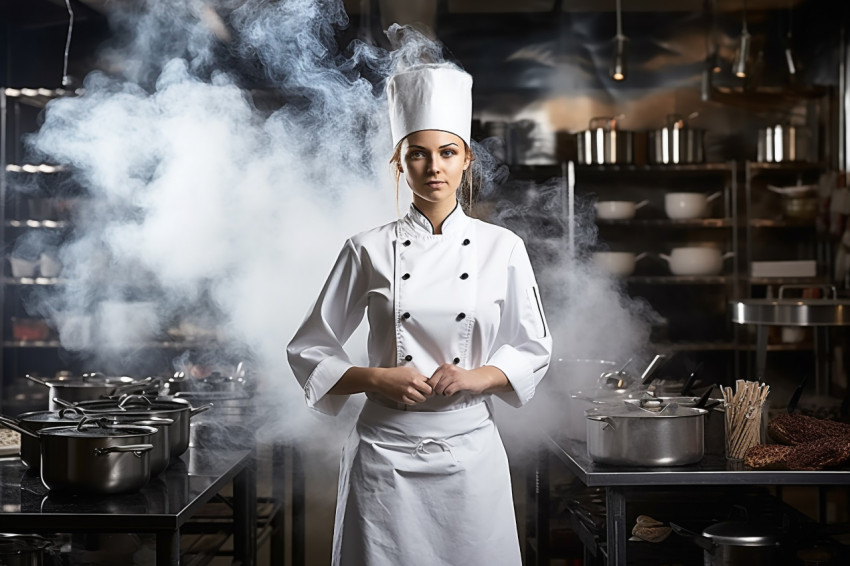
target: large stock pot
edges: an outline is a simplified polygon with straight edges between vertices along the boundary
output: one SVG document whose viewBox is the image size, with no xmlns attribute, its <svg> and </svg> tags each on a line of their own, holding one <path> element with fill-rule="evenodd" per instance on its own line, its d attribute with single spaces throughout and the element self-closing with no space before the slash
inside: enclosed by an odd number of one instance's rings
<svg viewBox="0 0 850 566">
<path fill-rule="evenodd" d="M 612 117 L 597 117 L 590 120 L 589 129 L 577 133 L 578 160 L 580 164 L 592 165 L 603 164 L 629 164 L 634 162 L 634 132 L 617 129 L 617 119 Z"/>
</svg>

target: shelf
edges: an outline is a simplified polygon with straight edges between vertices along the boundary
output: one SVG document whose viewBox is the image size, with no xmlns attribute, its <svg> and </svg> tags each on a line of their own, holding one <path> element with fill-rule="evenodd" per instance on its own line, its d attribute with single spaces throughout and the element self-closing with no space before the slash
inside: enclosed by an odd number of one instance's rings
<svg viewBox="0 0 850 566">
<path fill-rule="evenodd" d="M 661 285 L 678 284 L 723 285 L 729 282 L 731 278 L 723 275 L 713 276 L 631 276 L 624 279 L 629 284 Z"/>
<path fill-rule="evenodd" d="M 749 219 L 749 226 L 756 228 L 810 228 L 812 229 L 816 228 L 816 221 L 813 219 L 809 220 L 797 219 L 786 219 L 782 218 L 778 219 L 766 219 L 761 218 L 757 219 Z"/>
<path fill-rule="evenodd" d="M 58 348 L 62 345 L 58 340 L 40 341 L 3 341 L 3 347 L 10 348 Z"/>
<path fill-rule="evenodd" d="M 692 342 L 655 342 L 651 345 L 660 352 L 686 352 L 709 351 L 733 351 L 739 348 L 734 342 L 722 341 L 694 341 Z"/>
<path fill-rule="evenodd" d="M 744 278 L 750 285 L 792 285 L 796 284 L 803 285 L 811 284 L 812 285 L 829 284 L 832 280 L 827 277 L 751 277 L 745 276 Z"/>
<path fill-rule="evenodd" d="M 36 277 L 32 278 L 23 278 L 3 277 L 3 283 L 7 285 L 20 285 L 29 286 L 36 285 L 41 286 L 63 284 L 66 280 L 59 278 Z"/>
<path fill-rule="evenodd" d="M 734 224 L 732 218 L 709 218 L 687 219 L 638 219 L 613 220 L 601 219 L 597 219 L 596 222 L 599 226 L 622 226 L 651 227 L 692 228 L 697 227 L 720 228 L 732 227 Z"/>
<path fill-rule="evenodd" d="M 74 91 L 70 91 L 60 88 L 56 89 L 38 88 L 5 88 L 4 93 L 7 98 L 12 99 L 24 104 L 38 108 L 43 108 L 50 101 L 56 98 L 83 94 L 83 90 L 79 89 Z"/>
<path fill-rule="evenodd" d="M 698 164 L 649 165 L 617 164 L 589 165 L 575 164 L 576 176 L 591 173 L 600 173 L 604 174 L 617 173 L 665 173 L 669 172 L 680 173 L 726 173 L 733 172 L 734 168 L 731 164 L 723 163 L 702 163 Z M 521 179 L 528 179 L 562 177 L 564 163 L 543 165 L 511 165 L 510 170 L 513 177 Z"/>
<path fill-rule="evenodd" d="M 781 162 L 777 163 L 761 162 L 746 162 L 746 171 L 756 174 L 763 172 L 789 172 L 810 171 L 827 168 L 825 164 L 821 162 Z"/>
<path fill-rule="evenodd" d="M 51 174 L 63 172 L 67 170 L 66 166 L 61 165 L 41 163 L 42 164 L 6 164 L 6 171 L 12 173 L 16 173 L 37 174 L 35 173 Z"/>
<path fill-rule="evenodd" d="M 62 220 L 38 220 L 29 219 L 25 220 L 5 220 L 5 226 L 13 228 L 56 229 L 63 229 L 71 226 L 70 222 Z"/>
</svg>

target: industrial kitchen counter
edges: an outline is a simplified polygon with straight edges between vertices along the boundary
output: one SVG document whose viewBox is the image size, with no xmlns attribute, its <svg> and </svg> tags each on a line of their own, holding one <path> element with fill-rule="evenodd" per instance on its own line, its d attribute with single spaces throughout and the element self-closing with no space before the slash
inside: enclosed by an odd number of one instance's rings
<svg viewBox="0 0 850 566">
<path fill-rule="evenodd" d="M 707 454 L 701 462 L 695 465 L 675 467 L 625 467 L 596 464 L 588 457 L 585 443 L 576 441 L 555 433 L 543 434 L 544 449 L 538 462 L 536 491 L 538 495 L 548 488 L 548 475 L 545 469 L 546 454 L 552 454 L 560 461 L 587 487 L 600 487 L 605 489 L 605 520 L 607 535 L 607 564 L 620 566 L 627 564 L 626 550 L 631 525 L 627 524 L 626 510 L 627 492 L 634 487 L 649 487 L 686 488 L 696 486 L 766 486 L 799 485 L 825 486 L 850 484 L 850 469 L 815 471 L 770 471 L 745 469 L 743 465 L 727 461 L 723 455 Z M 539 534 L 548 532 L 549 505 L 540 505 L 538 500 L 537 524 L 534 531 Z M 538 536 L 536 555 L 545 561 L 548 553 L 548 539 L 544 536 Z M 593 542 L 582 538 L 586 545 Z"/>
<path fill-rule="evenodd" d="M 199 509 L 229 483 L 233 481 L 234 559 L 247 566 L 256 564 L 256 481 L 254 451 L 207 451 L 190 448 L 182 457 L 158 477 L 153 479 L 140 491 L 108 497 L 89 497 L 49 493 L 37 476 L 30 473 L 17 457 L 0 459 L 0 532 L 25 533 L 74 533 L 154 533 L 156 537 L 156 565 L 178 565 L 180 560 L 180 529 Z"/>
</svg>

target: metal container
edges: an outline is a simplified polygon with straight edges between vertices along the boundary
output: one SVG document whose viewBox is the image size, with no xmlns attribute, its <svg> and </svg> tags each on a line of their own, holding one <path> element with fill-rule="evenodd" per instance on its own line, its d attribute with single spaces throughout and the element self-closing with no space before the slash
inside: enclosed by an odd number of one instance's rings
<svg viewBox="0 0 850 566">
<path fill-rule="evenodd" d="M 194 408 L 189 402 L 180 399 L 168 398 L 157 398 L 152 400 L 143 396 L 128 396 L 120 401 L 110 400 L 85 401 L 75 404 L 68 403 L 63 400 L 57 400 L 62 406 L 77 407 L 85 414 L 91 416 L 101 416 L 113 414 L 120 414 L 127 417 L 144 418 L 157 417 L 175 420 L 174 424 L 168 427 L 170 448 L 172 457 L 177 457 L 184 453 L 189 447 L 190 426 L 190 418 L 211 408 L 210 404 Z"/>
<path fill-rule="evenodd" d="M 700 535 L 673 523 L 669 524 L 677 534 L 691 538 L 693 542 L 704 550 L 703 566 L 771 566 L 788 563 L 783 559 L 781 542 L 783 537 L 778 529 L 765 524 L 734 520 L 716 523 L 705 528 Z"/>
<path fill-rule="evenodd" d="M 13 418 L 0 415 L 0 424 L 12 423 L 35 434 L 43 428 L 54 426 L 74 426 L 83 418 L 82 412 L 74 409 L 64 409 L 60 411 L 40 411 L 24 413 Z M 37 436 L 22 434 L 20 444 L 21 461 L 26 466 L 37 472 L 40 468 L 40 442 Z"/>
<path fill-rule="evenodd" d="M 48 550 L 52 547 L 52 543 L 48 540 L 37 535 L 15 534 L 0 534 L 0 566 L 43 566 L 47 563 L 46 559 Z"/>
<path fill-rule="evenodd" d="M 815 161 L 817 156 L 811 134 L 808 128 L 793 126 L 785 124 L 779 124 L 759 129 L 757 145 L 757 162 L 800 162 Z"/>
<path fill-rule="evenodd" d="M 657 412 L 645 410 L 636 406 L 626 404 L 621 408 L 590 409 L 586 413 L 588 455 L 596 463 L 624 466 L 675 466 L 694 464 L 704 457 L 704 429 L 706 410 L 679 406 L 674 404 L 667 405 L 664 410 Z"/>
<path fill-rule="evenodd" d="M 151 476 L 156 476 L 163 472 L 169 466 L 171 455 L 169 428 L 174 424 L 175 420 L 156 417 L 148 417 L 142 418 L 134 416 L 127 416 L 119 414 L 110 414 L 103 417 L 109 422 L 115 425 L 128 425 L 154 427 L 157 431 L 152 440 L 153 448 L 150 453 L 151 467 Z"/>
<path fill-rule="evenodd" d="M 707 411 L 704 426 L 704 452 L 708 454 L 725 455 L 725 408 L 722 400 L 709 399 L 705 407 Z M 638 399 L 626 399 L 625 403 L 635 404 L 653 410 L 659 410 L 665 406 L 674 403 L 684 407 L 696 407 L 701 398 L 693 396 L 657 396 Z M 646 401 L 659 403 L 655 409 L 651 408 Z"/>
<path fill-rule="evenodd" d="M 578 160 L 580 164 L 592 165 L 601 164 L 630 164 L 634 162 L 634 132 L 617 129 L 617 119 L 609 117 L 599 117 L 591 119 L 588 130 L 582 131 L 577 134 Z"/>
<path fill-rule="evenodd" d="M 677 114 L 669 114 L 667 118 L 667 124 L 662 128 L 649 132 L 649 162 L 655 164 L 676 164 L 701 163 L 705 161 L 705 153 L 704 144 L 705 130 L 688 127 L 683 117 Z"/>
<path fill-rule="evenodd" d="M 49 410 L 57 411 L 63 407 L 55 403 L 54 399 L 58 397 L 69 402 L 75 402 L 101 399 L 129 393 L 143 391 L 155 385 L 149 380 L 138 380 L 125 376 L 108 376 L 98 373 L 87 373 L 80 376 L 63 376 L 53 379 L 43 379 L 29 375 L 25 375 L 26 379 L 47 387 L 49 391 Z"/>
<path fill-rule="evenodd" d="M 732 321 L 739 324 L 753 324 L 787 326 L 845 326 L 850 325 L 850 300 L 838 299 L 835 287 L 827 287 L 831 292 L 832 298 L 784 298 L 784 289 L 810 286 L 788 285 L 779 287 L 778 298 L 770 299 L 749 299 L 732 302 Z"/>
</svg>

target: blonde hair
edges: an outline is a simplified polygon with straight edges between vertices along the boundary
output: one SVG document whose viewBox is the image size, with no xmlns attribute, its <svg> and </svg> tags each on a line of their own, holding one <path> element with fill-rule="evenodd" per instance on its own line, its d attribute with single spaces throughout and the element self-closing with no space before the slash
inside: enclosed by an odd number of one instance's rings
<svg viewBox="0 0 850 566">
<path fill-rule="evenodd" d="M 458 201 L 466 214 L 471 214 L 473 205 L 480 189 L 480 183 L 476 183 L 472 172 L 475 156 L 470 146 L 464 140 L 464 148 L 470 163 L 469 167 L 463 172 L 461 180 L 456 192 Z M 395 177 L 395 200 L 397 215 L 401 216 L 399 208 L 399 183 L 402 171 L 401 162 L 401 151 L 402 143 L 399 142 L 389 162 L 393 173 Z"/>
</svg>

